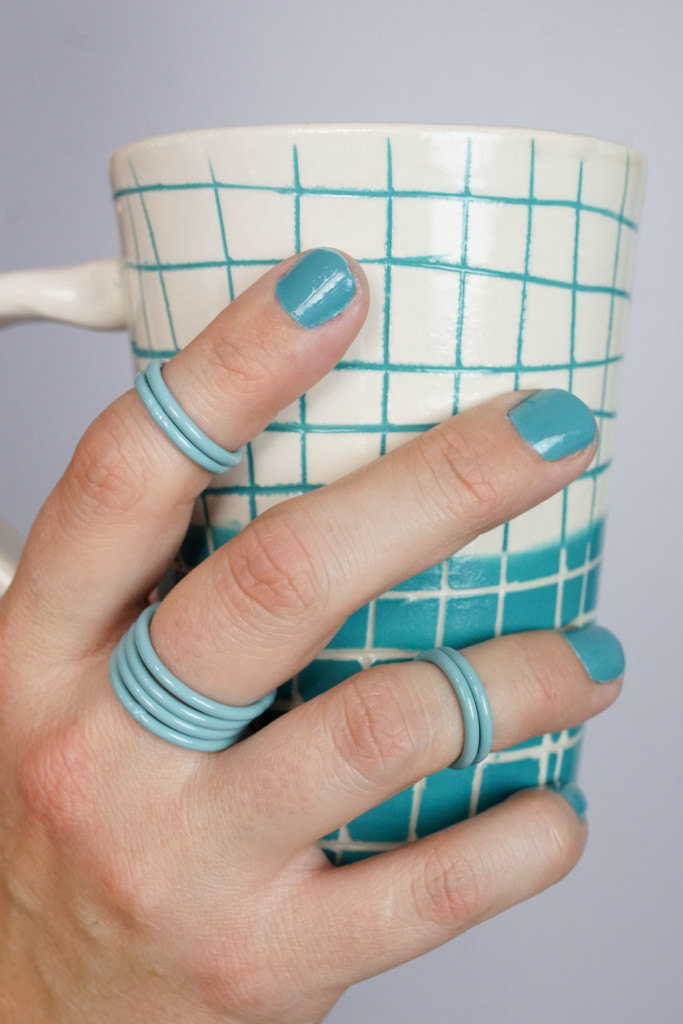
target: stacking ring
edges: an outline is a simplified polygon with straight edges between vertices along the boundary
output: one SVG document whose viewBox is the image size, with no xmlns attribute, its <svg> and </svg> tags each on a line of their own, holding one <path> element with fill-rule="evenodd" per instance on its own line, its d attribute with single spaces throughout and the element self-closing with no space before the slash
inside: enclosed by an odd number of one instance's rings
<svg viewBox="0 0 683 1024">
<path fill-rule="evenodd" d="M 461 755 L 449 766 L 455 770 L 465 769 L 484 760 L 490 752 L 493 740 L 493 721 L 489 701 L 482 683 L 474 669 L 459 651 L 446 647 L 440 647 L 419 654 L 414 660 L 419 661 L 428 661 L 440 668 L 452 684 L 461 708 L 464 725 L 464 740 Z"/>
<path fill-rule="evenodd" d="M 248 706 L 232 706 L 207 698 L 185 684 L 165 666 L 154 649 L 149 636 L 149 623 L 159 603 L 147 608 L 120 640 L 110 659 L 110 679 L 116 696 L 133 718 L 155 735 L 181 747 L 199 751 L 217 751 L 226 749 L 241 739 L 251 722 L 262 714 L 275 701 L 275 690 Z"/>
<path fill-rule="evenodd" d="M 135 388 L 153 419 L 166 435 L 182 452 L 199 465 L 215 474 L 222 474 L 241 460 L 241 451 L 231 452 L 215 443 L 193 422 L 176 401 L 165 383 L 161 371 L 165 361 L 151 361 L 144 371 L 140 371 L 135 378 Z"/>
</svg>

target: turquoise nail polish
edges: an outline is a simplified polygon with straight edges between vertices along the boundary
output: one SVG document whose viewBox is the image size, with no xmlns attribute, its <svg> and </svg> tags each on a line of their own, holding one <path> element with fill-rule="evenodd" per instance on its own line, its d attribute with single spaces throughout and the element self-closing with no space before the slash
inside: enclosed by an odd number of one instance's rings
<svg viewBox="0 0 683 1024">
<path fill-rule="evenodd" d="M 532 445 L 545 461 L 555 461 L 584 449 L 594 441 L 596 434 L 595 422 L 589 409 L 581 400 L 569 392 L 558 389 L 547 389 L 536 393 L 525 400 L 509 412 L 509 417 L 525 441 Z"/>
<path fill-rule="evenodd" d="M 615 635 L 605 628 L 592 624 L 580 628 L 571 630 L 564 634 L 592 679 L 597 682 L 607 682 L 618 678 L 624 674 L 625 664 L 625 655 L 622 645 Z"/>
<path fill-rule="evenodd" d="M 552 789 L 567 800 L 574 810 L 581 822 L 585 819 L 588 805 L 587 800 L 582 790 L 575 783 L 568 783 L 564 784 L 556 784 L 551 787 Z"/>
<path fill-rule="evenodd" d="M 276 294 L 285 311 L 300 325 L 307 328 L 313 328 L 335 317 L 348 305 L 356 290 L 355 281 L 347 262 L 341 254 L 332 249 L 318 248 L 304 254 L 287 273 L 276 284 Z"/>
</svg>

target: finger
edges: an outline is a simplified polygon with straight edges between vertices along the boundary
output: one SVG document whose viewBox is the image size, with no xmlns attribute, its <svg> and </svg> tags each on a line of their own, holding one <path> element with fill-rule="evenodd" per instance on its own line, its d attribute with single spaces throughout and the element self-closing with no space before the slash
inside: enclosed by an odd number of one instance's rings
<svg viewBox="0 0 683 1024">
<path fill-rule="evenodd" d="M 380 973 L 434 949 L 477 924 L 538 893 L 562 879 L 578 863 L 587 839 L 587 826 L 577 815 L 578 794 L 568 792 L 574 803 L 551 791 L 525 791 L 484 813 L 407 846 L 342 868 L 323 872 L 309 880 L 313 893 L 306 906 L 316 905 L 318 915 L 314 926 L 309 921 L 306 930 L 318 962 L 327 964 L 329 984 L 348 985 Z"/>
<path fill-rule="evenodd" d="M 564 392 L 545 392 L 549 437 L 564 431 L 564 399 L 574 401 L 569 421 L 578 415 L 584 425 L 578 453 L 549 462 L 522 435 L 507 414 L 518 411 L 525 395 L 507 394 L 462 413 L 401 448 L 344 479 L 270 509 L 186 577 L 165 599 L 154 618 L 150 635 L 161 657 L 178 676 L 206 695 L 230 703 L 250 703 L 296 673 L 314 658 L 354 610 L 393 586 L 448 557 L 480 533 L 514 517 L 563 488 L 587 467 L 594 453 L 595 424 L 587 407 Z"/>
<path fill-rule="evenodd" d="M 104 627 L 117 632 L 120 619 L 130 616 L 129 604 L 142 600 L 160 578 L 182 541 L 196 496 L 207 486 L 211 475 L 177 449 L 154 422 L 134 390 L 116 400 L 85 433 L 64 476 L 48 500 L 33 529 L 16 585 L 27 581 L 32 615 L 64 645 L 69 636 L 94 647 Z M 221 312 L 189 346 L 177 354 L 164 368 L 164 379 L 175 398 L 202 430 L 228 450 L 238 449 L 334 366 L 357 333 L 367 313 L 368 293 L 364 275 L 358 264 L 330 250 L 316 250 L 301 259 L 294 257 L 275 267 Z M 280 284 L 293 268 L 295 281 L 323 279 L 321 310 L 313 317 L 293 301 L 298 298 Z M 322 264 L 314 255 L 323 252 Z"/>
<path fill-rule="evenodd" d="M 302 849 L 422 779 L 449 766 L 461 753 L 464 740 L 462 712 L 450 681 L 434 664 L 423 662 L 405 662 L 378 666 L 358 674 L 288 713 L 231 749 L 218 762 L 210 765 L 201 781 L 207 816 L 213 822 L 233 813 L 235 800 L 249 819 L 249 843 L 260 847 L 269 863 L 285 861 Z M 620 691 L 624 657 L 618 640 L 608 631 L 596 626 L 580 631 L 581 643 L 555 631 L 537 631 L 505 636 L 470 647 L 464 653 L 481 678 L 489 698 L 494 726 L 493 751 L 501 750 L 543 734 L 572 728 L 609 707 Z M 615 681 L 599 685 L 589 673 L 599 677 L 614 675 Z"/>
</svg>

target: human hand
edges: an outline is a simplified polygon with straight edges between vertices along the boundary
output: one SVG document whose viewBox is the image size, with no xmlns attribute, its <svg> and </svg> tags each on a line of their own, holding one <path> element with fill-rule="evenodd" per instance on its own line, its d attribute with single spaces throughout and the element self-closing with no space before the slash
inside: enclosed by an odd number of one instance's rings
<svg viewBox="0 0 683 1024">
<path fill-rule="evenodd" d="M 58 1024 L 191 1021 L 195 1024 L 312 1024 L 321 1020 L 348 986 L 435 948 L 473 925 L 553 884 L 577 863 L 587 828 L 569 801 L 553 791 L 526 791 L 477 817 L 368 860 L 333 869 L 315 840 L 453 761 L 463 746 L 463 721 L 450 682 L 430 663 L 402 663 L 371 668 L 294 710 L 219 754 L 182 750 L 146 732 L 124 711 L 108 682 L 109 653 L 138 615 L 181 543 L 195 499 L 210 477 L 167 441 L 132 390 L 113 403 L 87 431 L 63 477 L 36 520 L 13 585 L 0 604 L 0 742 L 2 838 L 0 998 L 4 1021 Z M 309 663 L 355 608 L 450 555 L 478 535 L 554 494 L 583 472 L 595 453 L 594 441 L 560 458 L 544 459 L 507 416 L 526 396 L 516 392 L 466 411 L 351 476 L 268 511 L 189 574 L 162 602 L 152 621 L 151 638 L 163 661 L 190 686 L 219 701 L 249 705 Z M 268 272 L 165 366 L 170 391 L 199 426 L 228 449 L 239 448 L 339 361 L 368 311 L 368 286 L 359 265 L 350 260 L 356 292 L 339 314 L 311 329 L 299 326 L 276 299 L 275 284 L 297 261 L 292 258 Z M 494 639 L 466 651 L 487 689 L 494 719 L 494 749 L 506 748 L 538 734 L 572 728 L 613 703 L 621 681 L 596 685 L 565 636 L 547 630 Z M 563 435 L 549 394 L 546 410 L 556 434 Z"/>
</svg>

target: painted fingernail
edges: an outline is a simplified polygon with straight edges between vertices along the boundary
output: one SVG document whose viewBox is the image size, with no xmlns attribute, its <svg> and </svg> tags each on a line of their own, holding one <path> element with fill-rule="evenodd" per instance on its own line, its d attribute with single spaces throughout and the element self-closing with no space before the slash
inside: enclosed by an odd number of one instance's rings
<svg viewBox="0 0 683 1024">
<path fill-rule="evenodd" d="M 547 461 L 555 461 L 584 449 L 594 441 L 596 434 L 595 420 L 588 407 L 578 398 L 569 392 L 558 389 L 547 389 L 536 393 L 523 401 L 509 412 L 509 418 L 523 438 Z"/>
<path fill-rule="evenodd" d="M 608 682 L 618 678 L 624 674 L 625 666 L 625 655 L 622 645 L 615 635 L 605 628 L 592 624 L 568 631 L 564 635 L 576 653 L 590 677 L 597 682 Z"/>
<path fill-rule="evenodd" d="M 286 312 L 300 325 L 307 328 L 313 328 L 335 317 L 347 306 L 355 293 L 356 285 L 348 263 L 340 253 L 332 249 L 318 248 L 304 254 L 276 284 L 276 295 Z"/>
<path fill-rule="evenodd" d="M 566 783 L 551 785 L 551 789 L 566 799 L 572 807 L 581 822 L 585 819 L 588 805 L 586 797 L 580 787 L 574 783 Z"/>
</svg>

